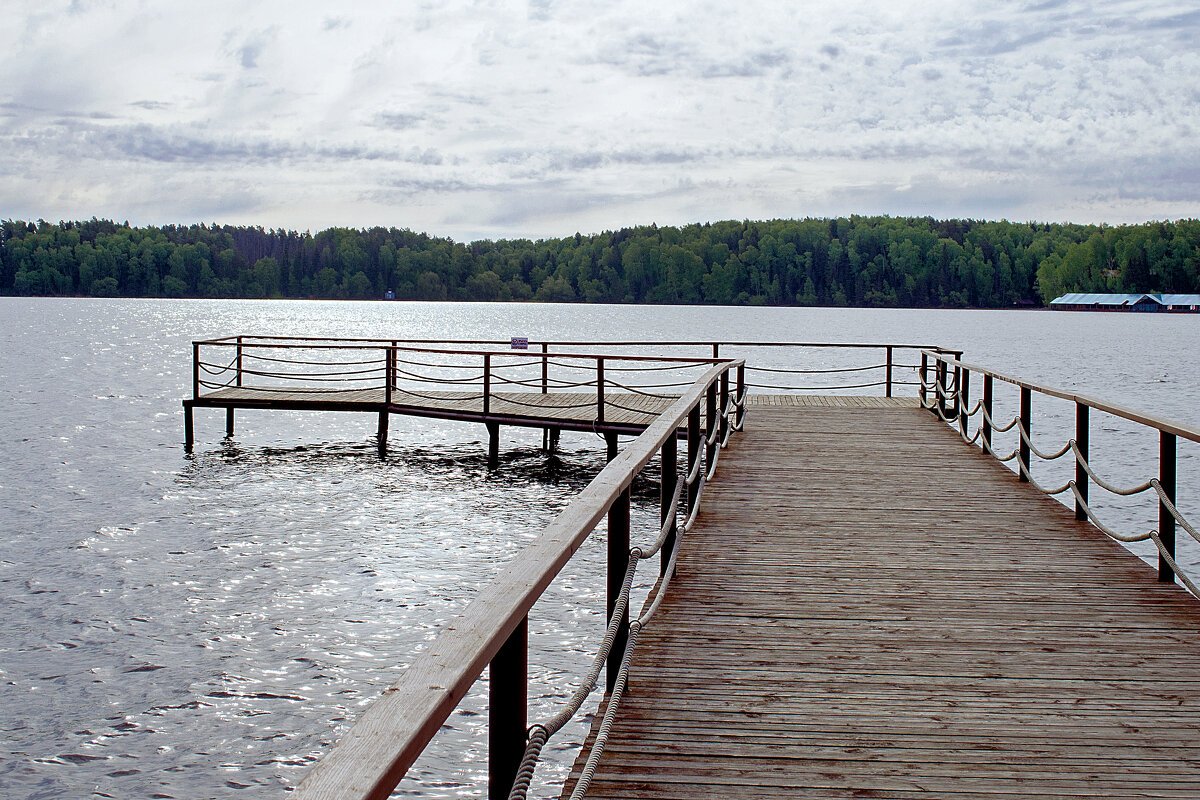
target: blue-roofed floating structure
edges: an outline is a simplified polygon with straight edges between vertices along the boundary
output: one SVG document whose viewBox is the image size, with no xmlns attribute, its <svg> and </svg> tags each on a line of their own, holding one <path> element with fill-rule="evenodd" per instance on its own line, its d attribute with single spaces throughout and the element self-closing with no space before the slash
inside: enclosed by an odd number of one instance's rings
<svg viewBox="0 0 1200 800">
<path fill-rule="evenodd" d="M 1050 307 L 1055 310 L 1082 311 L 1168 312 L 1177 313 L 1200 313 L 1200 294 L 1179 294 L 1157 293 L 1125 294 L 1103 293 L 1067 293 L 1050 302 Z"/>
</svg>

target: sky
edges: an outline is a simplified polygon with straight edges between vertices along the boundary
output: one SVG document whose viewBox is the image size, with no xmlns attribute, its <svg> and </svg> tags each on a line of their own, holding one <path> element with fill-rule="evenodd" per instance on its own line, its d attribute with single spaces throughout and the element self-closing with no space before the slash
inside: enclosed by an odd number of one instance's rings
<svg viewBox="0 0 1200 800">
<path fill-rule="evenodd" d="M 139 225 L 204 222 L 315 231 L 331 226 L 408 228 L 458 240 L 555 237 L 646 224 L 877 214 L 1117 224 L 1200 215 L 1200 2 L 1126 0 L 1021 2 L 954 0 L 741 0 L 737 2 L 526 0 L 519 2 L 284 2 L 125 0 L 6 0 L 0 28 L 0 218 L 67 220 L 96 216 Z"/>
</svg>

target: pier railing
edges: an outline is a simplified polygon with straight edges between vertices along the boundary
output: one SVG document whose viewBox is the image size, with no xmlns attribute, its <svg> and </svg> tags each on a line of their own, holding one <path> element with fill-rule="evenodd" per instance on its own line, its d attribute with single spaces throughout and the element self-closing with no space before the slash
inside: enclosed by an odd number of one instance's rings
<svg viewBox="0 0 1200 800">
<path fill-rule="evenodd" d="M 617 712 L 639 630 L 652 616 L 671 579 L 681 536 L 695 521 L 707 481 L 714 476 L 722 447 L 744 421 L 746 390 L 731 391 L 732 376 L 745 366 L 740 359 L 712 362 L 661 415 L 619 453 L 533 543 L 518 554 L 513 564 L 478 596 L 382 696 L 375 701 L 336 746 L 308 774 L 297 789 L 298 798 L 386 798 L 486 667 L 489 671 L 489 798 L 523 798 L 545 741 L 573 717 L 596 684 L 602 669 L 607 669 L 608 716 Z M 552 717 L 529 726 L 527 715 L 528 616 L 532 607 L 590 533 L 606 518 L 608 531 L 607 629 L 591 667 L 564 707 Z M 661 460 L 660 525 L 650 545 L 630 546 L 630 484 L 657 454 Z M 659 579 L 641 612 L 631 620 L 629 595 L 638 563 L 659 555 Z M 687 460 L 682 472 L 678 464 L 678 432 L 686 428 Z"/>
<path fill-rule="evenodd" d="M 833 392 L 878 393 L 887 397 L 916 393 L 919 386 L 917 354 L 924 350 L 959 358 L 961 352 L 917 344 L 696 341 L 528 341 L 524 350 L 499 350 L 511 340 L 366 339 L 263 336 L 234 336 L 193 342 L 193 400 L 224 389 L 251 388 L 265 397 L 299 392 L 336 401 L 362 389 L 383 390 L 386 404 L 400 393 L 419 398 L 433 385 L 459 390 L 488 406 L 495 391 L 526 392 L 596 391 L 598 419 L 603 420 L 605 392 L 626 392 L 663 397 L 681 392 L 696 377 L 685 372 L 688 367 L 698 370 L 718 359 L 733 356 L 746 360 L 746 386 L 753 393 Z M 646 364 L 613 364 L 641 360 Z"/>
<path fill-rule="evenodd" d="M 1050 496 L 1068 495 L 1073 498 L 1076 520 L 1088 520 L 1112 539 L 1124 543 L 1151 541 L 1158 552 L 1158 580 L 1171 584 L 1177 579 L 1193 593 L 1200 597 L 1195 581 L 1181 570 L 1177 560 L 1176 528 L 1181 528 L 1200 544 L 1200 533 L 1177 507 L 1178 438 L 1200 443 L 1200 429 L 1100 400 L 1013 377 L 938 352 L 926 351 L 921 354 L 921 404 L 957 430 L 964 440 L 1003 462 L 1014 462 L 1018 478 Z M 1091 410 L 1129 421 L 1156 433 L 1158 441 L 1158 474 L 1132 486 L 1119 486 L 1101 476 L 1094 467 L 1091 446 Z M 1123 533 L 1104 523 L 1093 508 L 1096 504 L 1090 490 L 1093 486 L 1119 498 L 1147 494 L 1157 499 L 1157 528 L 1130 534 Z M 1074 435 L 1056 449 L 1037 447 L 1033 434 L 1033 399 L 1034 395 L 1062 400 L 1074 405 Z M 1069 456 L 1074 462 L 1073 477 L 1060 486 L 1045 486 L 1034 477 L 1032 457 L 1048 463 Z M 1017 413 L 1009 420 L 995 420 L 996 382 L 1017 388 Z M 998 452 L 995 446 L 996 435 L 1016 429 L 1012 452 Z M 981 394 L 972 402 L 973 377 L 981 383 Z"/>
</svg>

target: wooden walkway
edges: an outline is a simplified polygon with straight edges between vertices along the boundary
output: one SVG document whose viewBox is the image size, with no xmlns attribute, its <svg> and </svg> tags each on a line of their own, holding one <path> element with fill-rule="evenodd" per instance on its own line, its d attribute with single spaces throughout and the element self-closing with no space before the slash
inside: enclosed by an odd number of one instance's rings
<svg viewBox="0 0 1200 800">
<path fill-rule="evenodd" d="M 631 683 L 588 797 L 608 798 L 991 798 L 1200 798 L 1200 603 L 1177 587 L 1158 583 L 1153 569 L 962 441 L 926 411 L 844 406 L 804 410 L 758 406 L 722 458 L 696 526 L 685 540 L 676 578 L 634 655 Z M 569 795 L 578 777 L 578 763 L 564 790 Z"/>
<path fill-rule="evenodd" d="M 677 399 L 678 395 L 658 396 L 622 392 L 606 394 L 603 423 L 597 421 L 597 399 L 594 393 L 566 392 L 493 392 L 485 415 L 481 393 L 477 391 L 425 391 L 417 393 L 396 389 L 388 406 L 383 388 L 350 390 L 250 387 L 229 387 L 206 393 L 188 403 L 197 407 L 378 412 L 387 410 L 395 414 L 471 420 L 497 419 L 513 425 L 548 426 L 587 430 L 595 429 L 636 433 L 647 426 Z M 916 398 L 895 398 L 817 395 L 749 395 L 749 405 L 798 406 L 885 407 L 897 405 L 916 406 Z"/>
</svg>

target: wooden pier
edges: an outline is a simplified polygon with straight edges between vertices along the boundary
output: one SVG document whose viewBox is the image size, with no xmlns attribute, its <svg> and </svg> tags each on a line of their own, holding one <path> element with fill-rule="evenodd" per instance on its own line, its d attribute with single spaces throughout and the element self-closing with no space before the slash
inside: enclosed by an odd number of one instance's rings
<svg viewBox="0 0 1200 800">
<path fill-rule="evenodd" d="M 1062 798 L 1200 797 L 1200 603 L 1176 586 L 1158 582 L 1152 569 L 1061 504 L 1042 496 L 925 411 L 909 408 L 756 406 L 721 461 L 720 475 L 680 553 L 676 578 L 632 658 L 629 684 L 587 797 L 689 800 L 715 797 Z M 569 798 L 588 752 L 586 746 L 562 796 Z"/>
<path fill-rule="evenodd" d="M 841 389 L 874 388 L 874 397 L 764 384 L 770 377 L 827 379 L 833 368 L 758 368 L 741 356 L 675 357 L 597 354 L 467 352 L 392 342 L 316 343 L 317 356 L 267 355 L 272 349 L 315 345 L 238 338 L 199 344 L 237 349 L 232 359 L 195 359 L 193 399 L 185 401 L 190 445 L 193 407 L 355 410 L 379 413 L 381 449 L 391 413 L 483 422 L 492 434 L 500 423 L 604 432 L 610 463 L 366 712 L 298 787 L 299 800 L 387 798 L 474 682 L 489 671 L 489 799 L 525 798 L 543 746 L 577 712 L 602 673 L 609 691 L 564 789 L 563 798 L 853 797 L 962 798 L 1200 797 L 1200 602 L 1178 584 L 1196 588 L 1175 559 L 1177 531 L 1200 537 L 1176 506 L 1177 440 L 1200 442 L 1198 429 L 970 365 L 948 349 L 876 344 L 882 361 L 843 369 Z M 607 632 L 590 669 L 554 716 L 530 722 L 527 700 L 528 626 L 534 604 L 585 538 L 607 521 Z M 1088 461 L 1093 412 L 1135 423 L 1158 438 L 1158 474 L 1133 487 L 1103 479 Z M 1088 503 L 1100 492 L 1146 496 L 1159 513 L 1150 532 L 1117 532 Z M 630 531 L 630 485 L 652 459 L 661 464 L 659 530 Z M 1034 395 L 1075 406 L 1074 430 L 1053 432 L 1067 443 L 1053 452 L 1031 432 Z M 628 607 L 633 575 L 653 558 L 659 581 L 641 611 Z M 1041 486 L 1042 461 L 1073 461 L 1073 479 L 1059 488 Z M 1115 541 L 1152 541 L 1159 553 L 1158 573 Z M 998 388 L 1019 413 L 1009 422 L 996 419 Z M 919 349 L 920 365 L 902 366 L 892 356 Z M 246 368 L 252 346 L 259 362 L 289 367 Z M 892 375 L 905 367 L 916 372 L 915 382 Z M 690 369 L 682 384 L 661 376 Z M 636 435 L 619 453 L 617 433 Z M 308 385 L 328 379 L 369 385 Z M 1068 491 L 1072 507 L 1048 498 Z"/>
</svg>

